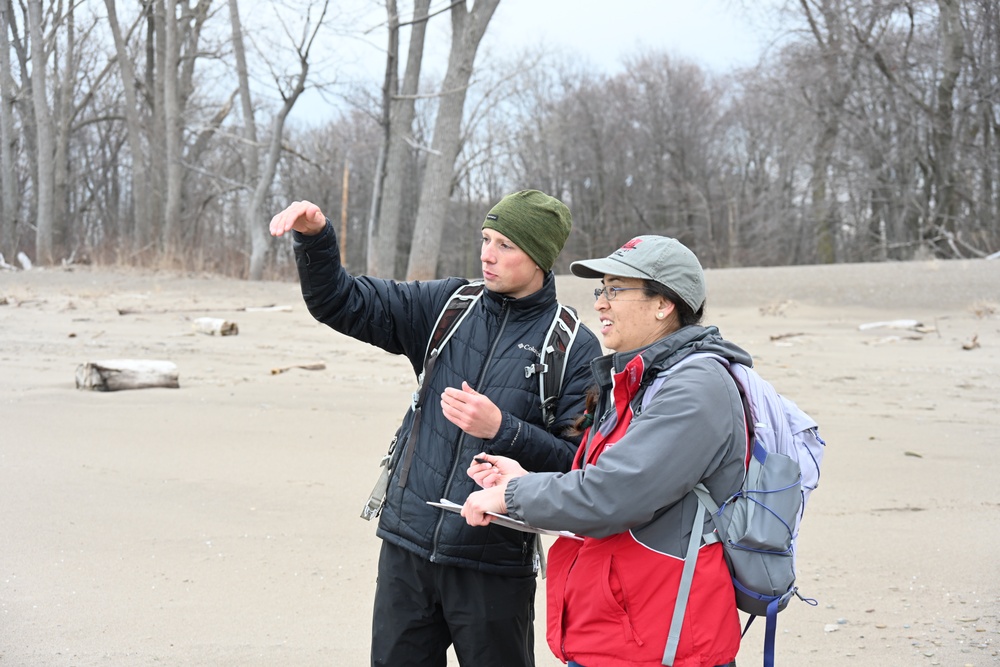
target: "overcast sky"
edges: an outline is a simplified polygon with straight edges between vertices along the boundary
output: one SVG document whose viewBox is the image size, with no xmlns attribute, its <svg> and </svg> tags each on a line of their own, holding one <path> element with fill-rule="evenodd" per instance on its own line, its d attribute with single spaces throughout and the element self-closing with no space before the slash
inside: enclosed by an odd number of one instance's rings
<svg viewBox="0 0 1000 667">
<path fill-rule="evenodd" d="M 760 7 L 776 4 L 777 0 L 650 0 L 501 0 L 478 53 L 501 55 L 508 49 L 514 53 L 543 44 L 550 50 L 571 56 L 608 73 L 620 70 L 623 60 L 645 49 L 660 51 L 695 62 L 718 73 L 755 63 L 769 38 Z M 326 61 L 337 65 L 337 80 L 348 85 L 371 81 L 374 91 L 381 83 L 385 65 L 385 12 L 382 0 L 353 0 L 353 9 L 343 9 L 350 1 L 339 6 L 354 23 L 353 35 L 337 38 L 336 55 Z M 451 25 L 445 14 L 432 20 L 425 47 L 424 71 L 441 77 L 446 67 Z M 331 105 L 308 93 L 292 115 L 309 123 L 332 115 Z M 412 3 L 401 0 L 398 6 L 405 17 L 412 9 Z M 404 58 L 409 32 L 404 32 L 400 49 Z M 433 0 L 432 10 L 446 6 L 448 0 Z M 367 29 L 365 37 L 356 36 Z"/>
<path fill-rule="evenodd" d="M 483 43 L 494 49 L 505 43 L 522 46 L 543 42 L 551 46 L 582 57 L 597 67 L 612 71 L 620 65 L 624 57 L 635 55 L 640 48 L 660 50 L 693 60 L 706 67 L 722 71 L 753 63 L 761 51 L 763 37 L 750 28 L 750 19 L 738 2 L 730 0 L 541 0 L 501 0 Z M 752 0 L 748 5 L 759 6 L 762 0 Z"/>
</svg>

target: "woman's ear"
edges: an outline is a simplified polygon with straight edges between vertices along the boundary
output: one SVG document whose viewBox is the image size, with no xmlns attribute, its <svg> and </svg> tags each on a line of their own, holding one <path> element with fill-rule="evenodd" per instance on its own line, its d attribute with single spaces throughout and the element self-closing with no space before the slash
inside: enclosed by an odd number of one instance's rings
<svg viewBox="0 0 1000 667">
<path fill-rule="evenodd" d="M 675 304 L 671 301 L 662 296 L 659 296 L 658 311 L 664 313 L 665 317 L 669 316 L 676 308 Z"/>
</svg>

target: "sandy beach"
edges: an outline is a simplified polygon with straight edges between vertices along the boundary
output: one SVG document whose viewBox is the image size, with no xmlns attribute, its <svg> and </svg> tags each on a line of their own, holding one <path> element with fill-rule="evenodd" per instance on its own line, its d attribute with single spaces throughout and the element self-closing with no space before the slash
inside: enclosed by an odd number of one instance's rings
<svg viewBox="0 0 1000 667">
<path fill-rule="evenodd" d="M 0 273 L 0 666 L 366 666 L 379 539 L 360 513 L 415 382 L 407 361 L 335 333 L 308 315 L 296 281 L 252 283 L 204 275 L 75 267 Z M 787 666 L 1000 666 L 1000 330 L 1000 261 L 973 260 L 710 271 L 707 321 L 754 355 L 759 372 L 815 418 L 828 445 L 819 488 L 809 501 L 799 542 L 800 591 L 817 606 L 794 600 L 778 618 L 777 663 Z M 75 372 L 80 364 L 111 359 L 167 360 L 178 366 L 180 387 L 107 392 L 76 389 Z M 559 294 L 593 327 L 592 281 L 560 275 Z M 539 582 L 536 654 L 539 667 L 559 666 L 544 642 L 544 582 Z M 740 667 L 760 665 L 763 622 L 751 628 L 738 657 Z M 211 336 L 193 330 L 198 317 L 224 318 L 238 325 L 239 335 Z"/>
</svg>

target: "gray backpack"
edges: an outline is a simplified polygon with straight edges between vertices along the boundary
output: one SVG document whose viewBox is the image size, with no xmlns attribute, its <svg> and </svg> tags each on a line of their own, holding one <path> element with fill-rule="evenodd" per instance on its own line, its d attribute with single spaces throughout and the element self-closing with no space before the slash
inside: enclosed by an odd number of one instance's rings
<svg viewBox="0 0 1000 667">
<path fill-rule="evenodd" d="M 777 613 L 785 608 L 793 595 L 814 606 L 816 601 L 800 596 L 796 585 L 795 546 L 800 522 L 810 493 L 817 487 L 825 443 L 819 436 L 816 422 L 789 400 L 781 395 L 753 369 L 710 353 L 694 353 L 680 363 L 687 363 L 698 358 L 712 358 L 726 366 L 744 399 L 751 428 L 750 459 L 741 489 L 719 506 L 701 483 L 694 490 L 703 511 L 696 513 L 663 660 L 663 665 L 673 665 L 699 549 L 702 543 L 721 541 L 732 576 L 738 609 L 750 615 L 743 634 L 758 615 L 766 617 L 764 667 L 773 667 Z M 705 511 L 710 512 L 716 531 L 708 535 L 701 535 Z M 662 376 L 653 381 L 644 398 L 651 397 L 662 381 Z"/>
</svg>

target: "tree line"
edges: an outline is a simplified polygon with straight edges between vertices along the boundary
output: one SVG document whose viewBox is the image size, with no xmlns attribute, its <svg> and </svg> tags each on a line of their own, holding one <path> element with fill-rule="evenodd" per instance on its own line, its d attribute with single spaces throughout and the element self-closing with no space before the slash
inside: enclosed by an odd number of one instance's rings
<svg viewBox="0 0 1000 667">
<path fill-rule="evenodd" d="M 255 278 L 289 275 L 290 244 L 266 236 L 268 218 L 296 198 L 320 204 L 343 236 L 343 256 L 350 269 L 399 279 L 478 274 L 479 223 L 491 204 L 510 191 L 532 187 L 562 198 L 572 209 L 575 230 L 555 269 L 564 273 L 573 259 L 604 253 L 638 233 L 667 234 L 688 243 L 708 267 L 987 257 L 1000 251 L 1000 14 L 996 0 L 789 0 L 781 5 L 771 46 L 754 67 L 718 73 L 662 50 L 637 51 L 612 74 L 535 50 L 492 58 L 476 52 L 499 1 L 385 3 L 386 77 L 349 90 L 346 105 L 319 126 L 292 125 L 287 119 L 307 88 L 334 88 L 316 75 L 317 40 L 329 39 L 335 23 L 328 0 L 288 0 L 256 8 L 249 22 L 237 0 L 77 0 L 0 0 L 0 29 L 9 42 L 0 54 L 0 255 L 7 266 L 22 252 L 39 264 L 86 262 L 182 268 Z M 451 19 L 448 66 L 439 80 L 420 72 L 427 24 Z"/>
</svg>

